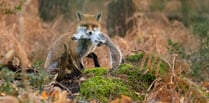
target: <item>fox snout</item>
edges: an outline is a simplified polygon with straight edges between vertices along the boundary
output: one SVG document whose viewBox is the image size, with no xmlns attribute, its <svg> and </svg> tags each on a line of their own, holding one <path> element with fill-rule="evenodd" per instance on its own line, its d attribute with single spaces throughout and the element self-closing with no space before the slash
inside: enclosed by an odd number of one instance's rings
<svg viewBox="0 0 209 103">
<path fill-rule="evenodd" d="M 90 35 L 92 35 L 92 31 L 90 31 L 86 32 Z"/>
<path fill-rule="evenodd" d="M 85 32 L 89 35 L 92 35 L 93 34 L 93 30 L 90 28 Z"/>
</svg>

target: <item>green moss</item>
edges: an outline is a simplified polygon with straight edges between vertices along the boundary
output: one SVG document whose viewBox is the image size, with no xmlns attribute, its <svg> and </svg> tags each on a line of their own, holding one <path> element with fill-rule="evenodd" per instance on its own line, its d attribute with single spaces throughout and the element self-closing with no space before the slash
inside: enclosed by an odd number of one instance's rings
<svg viewBox="0 0 209 103">
<path fill-rule="evenodd" d="M 136 62 L 143 58 L 144 54 L 143 53 L 139 53 L 137 54 L 128 56 L 126 59 L 129 61 L 134 62 Z"/>
<path fill-rule="evenodd" d="M 166 63 L 162 61 L 160 61 L 160 65 L 159 68 L 157 63 L 155 64 L 154 65 L 153 72 L 156 72 L 157 68 L 158 70 L 158 74 L 161 76 L 166 75 L 169 69 L 169 65 Z"/>
<path fill-rule="evenodd" d="M 1 80 L 4 80 L 8 82 L 13 82 L 15 77 L 16 76 L 14 72 L 13 72 L 7 68 L 3 67 L 4 68 L 1 68 L 0 72 L 0 76 Z"/>
<path fill-rule="evenodd" d="M 167 66 L 169 65 L 164 62 L 161 62 L 160 65 L 159 73 L 160 75 L 164 75 L 167 74 L 169 66 Z"/>
<path fill-rule="evenodd" d="M 139 91 L 143 91 L 147 90 L 147 89 L 149 86 L 155 79 L 154 71 L 148 71 L 148 73 L 144 74 L 140 69 L 130 64 L 122 64 L 119 69 L 114 71 L 114 74 L 115 76 L 120 75 L 126 75 L 128 77 L 126 81 L 132 89 L 132 90 Z"/>
<path fill-rule="evenodd" d="M 36 88 L 40 90 L 42 90 L 44 85 L 49 83 L 50 82 L 52 81 L 48 78 L 50 78 L 50 74 L 47 73 L 43 70 L 39 70 L 39 73 L 30 73 L 26 75 L 28 79 L 28 82 L 30 85 L 31 86 L 34 88 Z"/>
<path fill-rule="evenodd" d="M 149 72 L 145 74 L 142 74 L 141 79 L 142 82 L 147 83 L 147 87 L 148 86 L 154 81 L 156 77 L 155 78 L 154 72 Z"/>
<path fill-rule="evenodd" d="M 98 76 L 107 75 L 108 73 L 108 69 L 103 67 L 96 67 L 98 68 L 93 68 L 85 69 L 84 72 L 86 75 L 91 76 Z"/>
<path fill-rule="evenodd" d="M 96 77 L 90 78 L 82 83 L 81 86 L 80 92 L 80 96 L 83 97 L 88 100 L 97 99 L 102 102 L 108 102 L 110 98 L 111 99 L 118 97 L 123 94 L 124 95 L 129 95 L 129 93 L 131 93 L 129 88 L 128 87 L 122 80 L 118 79 L 111 78 L 107 78 L 100 76 L 94 76 Z"/>
<path fill-rule="evenodd" d="M 117 71 L 117 73 L 128 73 L 130 70 L 131 69 L 134 67 L 130 64 L 124 63 L 126 64 L 122 64 Z"/>
<path fill-rule="evenodd" d="M 15 77 L 15 73 L 11 71 L 6 68 L 1 68 L 0 73 L 1 82 L 0 85 L 0 92 L 4 93 L 8 95 L 17 95 L 18 92 L 16 88 L 16 84 L 15 86 L 13 83 Z"/>
</svg>

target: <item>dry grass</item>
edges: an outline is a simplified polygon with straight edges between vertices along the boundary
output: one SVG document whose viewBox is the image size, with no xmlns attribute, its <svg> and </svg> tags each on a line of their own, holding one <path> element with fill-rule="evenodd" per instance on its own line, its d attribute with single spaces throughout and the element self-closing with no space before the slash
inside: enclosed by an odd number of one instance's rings
<svg viewBox="0 0 209 103">
<path fill-rule="evenodd" d="M 0 31 L 0 48 L 2 48 L 0 52 L 1 57 L 2 59 L 0 61 L 1 64 L 5 64 L 10 60 L 14 59 L 14 57 L 18 57 L 21 63 L 23 68 L 25 68 L 29 66 L 30 66 L 30 61 L 27 56 L 28 56 L 25 51 L 24 46 L 22 46 L 20 42 L 17 40 L 16 35 L 17 35 L 15 31 L 16 26 L 15 24 L 8 27 L 9 26 L 6 26 L 5 22 L 1 22 L 0 27 L 1 28 Z M 2 18 L 4 18 L 3 16 Z"/>
<path fill-rule="evenodd" d="M 183 61 L 180 61 L 176 60 L 176 56 L 178 55 L 174 55 L 171 61 L 167 63 L 170 65 L 170 68 L 166 68 L 169 69 L 165 75 L 154 75 L 157 77 L 150 86 L 151 87 L 147 90 L 148 92 L 148 94 L 146 98 L 146 102 L 165 103 L 171 102 L 178 103 L 191 103 L 189 102 L 196 103 L 207 103 L 208 99 L 200 88 L 201 88 L 200 86 L 185 77 L 182 77 L 182 74 L 184 74 L 188 72 L 190 67 L 189 68 L 188 64 Z M 154 74 L 159 74 L 158 70 L 154 72 L 156 73 Z M 147 67 L 149 65 L 148 63 Z M 150 68 L 153 69 L 155 68 Z"/>
<path fill-rule="evenodd" d="M 205 95 L 198 89 L 199 87 L 194 83 L 187 79 L 184 79 L 177 77 L 174 78 L 174 82 L 172 85 L 169 81 L 163 80 L 166 78 L 164 78 L 161 80 L 155 81 L 154 86 L 154 87 L 150 93 L 148 94 L 147 101 L 148 102 L 154 101 L 156 103 L 160 103 L 164 102 L 166 103 L 170 102 L 179 103 L 207 103 L 207 99 Z"/>
</svg>

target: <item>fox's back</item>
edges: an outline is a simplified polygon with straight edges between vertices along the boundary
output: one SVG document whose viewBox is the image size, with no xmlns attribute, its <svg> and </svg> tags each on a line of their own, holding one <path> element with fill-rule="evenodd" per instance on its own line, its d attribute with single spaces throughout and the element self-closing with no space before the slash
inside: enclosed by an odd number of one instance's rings
<svg viewBox="0 0 209 103">
<path fill-rule="evenodd" d="M 64 45 L 66 45 L 68 49 L 70 47 L 73 51 L 72 50 L 72 54 L 75 54 L 75 48 L 73 47 L 76 47 L 71 45 L 77 45 L 77 43 L 71 40 L 71 33 L 67 33 L 65 34 L 64 34 L 57 38 L 55 42 L 54 42 L 50 45 L 49 50 L 45 63 L 44 67 L 47 68 L 55 62 L 60 61 L 58 60 L 64 52 L 65 50 Z M 57 65 L 56 66 L 59 64 L 57 63 L 56 63 Z"/>
</svg>

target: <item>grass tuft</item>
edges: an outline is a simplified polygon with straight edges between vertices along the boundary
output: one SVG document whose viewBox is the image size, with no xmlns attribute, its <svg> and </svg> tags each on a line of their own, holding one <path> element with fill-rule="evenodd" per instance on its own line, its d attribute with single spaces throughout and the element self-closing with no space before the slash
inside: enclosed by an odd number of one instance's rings
<svg viewBox="0 0 209 103">
<path fill-rule="evenodd" d="M 129 61 L 136 62 L 143 58 L 144 56 L 144 54 L 143 53 L 139 53 L 137 54 L 128 56 L 126 59 Z"/>
</svg>

